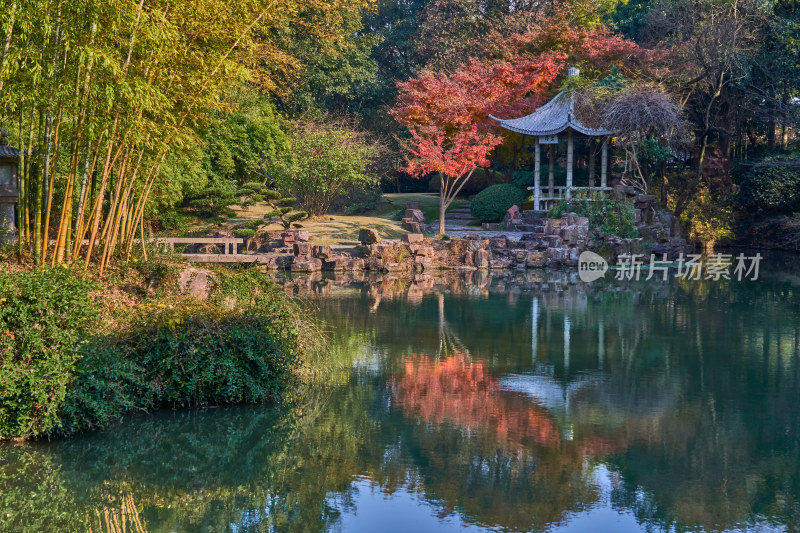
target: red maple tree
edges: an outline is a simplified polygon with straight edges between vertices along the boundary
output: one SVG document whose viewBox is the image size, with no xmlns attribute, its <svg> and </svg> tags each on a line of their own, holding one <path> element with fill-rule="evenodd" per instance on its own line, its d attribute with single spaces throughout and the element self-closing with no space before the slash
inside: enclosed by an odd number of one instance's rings
<svg viewBox="0 0 800 533">
<path fill-rule="evenodd" d="M 445 234 L 445 212 L 477 168 L 490 166 L 489 155 L 503 140 L 490 116 L 513 116 L 535 111 L 551 94 L 557 77 L 569 63 L 589 62 L 593 69 L 605 69 L 614 62 L 639 51 L 635 44 L 599 26 L 591 29 L 571 26 L 567 15 L 545 19 L 536 29 L 502 39 L 490 39 L 491 44 L 481 51 L 484 61 L 474 59 L 450 73 L 423 72 L 420 76 L 399 84 L 398 104 L 392 111 L 393 116 L 410 131 L 411 138 L 407 145 L 407 164 L 402 170 L 417 178 L 436 173 L 440 180 L 440 207 L 439 234 Z"/>
<path fill-rule="evenodd" d="M 476 169 L 490 165 L 488 156 L 496 146 L 502 143 L 502 138 L 488 119 L 489 114 L 508 112 L 516 109 L 536 107 L 541 104 L 541 97 L 563 67 L 563 54 L 542 54 L 538 59 L 521 61 L 515 64 L 504 62 L 489 64 L 473 61 L 450 74 L 427 72 L 418 77 L 400 84 L 399 105 L 392 111 L 395 118 L 408 127 L 411 137 L 408 147 L 409 154 L 405 171 L 417 178 L 437 172 L 440 180 L 440 207 L 439 234 L 445 234 L 445 212 Z"/>
</svg>

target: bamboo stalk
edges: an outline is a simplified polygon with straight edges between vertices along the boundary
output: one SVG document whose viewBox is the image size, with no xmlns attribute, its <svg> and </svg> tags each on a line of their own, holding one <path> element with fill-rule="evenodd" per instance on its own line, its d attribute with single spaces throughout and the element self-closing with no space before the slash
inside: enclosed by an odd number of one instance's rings
<svg viewBox="0 0 800 533">
<path fill-rule="evenodd" d="M 87 182 L 90 178 L 94 184 L 94 174 L 101 149 L 103 138 L 105 132 L 102 132 L 96 148 L 94 155 L 91 169 L 87 176 L 85 170 L 84 180 L 86 183 L 83 199 L 83 203 L 79 206 L 79 210 L 76 223 L 75 237 L 77 245 L 74 247 L 72 259 L 73 263 L 78 260 L 83 241 L 89 228 L 88 221 L 86 218 L 86 208 L 90 203 L 90 189 Z"/>
<path fill-rule="evenodd" d="M 56 167 L 58 158 L 60 143 L 60 128 L 62 123 L 63 113 L 63 107 L 60 103 L 57 118 L 54 139 L 54 150 L 52 156 L 52 167 L 49 176 L 50 176 L 47 195 L 46 213 L 44 219 L 44 233 L 43 238 L 44 248 L 42 254 L 42 262 L 46 261 L 49 242 L 49 233 L 51 212 L 53 200 Z"/>
<path fill-rule="evenodd" d="M 117 112 L 112 127 L 112 132 L 109 138 L 109 145 L 107 150 L 106 159 L 100 186 L 100 190 L 96 198 L 91 223 L 91 229 L 89 242 L 83 269 L 87 270 L 90 262 L 100 222 L 103 196 L 104 196 L 110 170 L 111 157 L 114 150 L 114 144 L 113 140 L 119 116 L 119 112 Z"/>
<path fill-rule="evenodd" d="M 12 38 L 16 18 L 17 2 L 14 1 L 7 15 L 8 27 L 6 34 L 1 58 L 0 59 L 0 95 L 2 95 L 4 84 L 4 76 L 2 75 L 2 71 L 5 67 Z"/>
<path fill-rule="evenodd" d="M 36 264 L 39 264 L 41 260 L 42 236 L 42 203 L 44 195 L 44 185 L 46 177 L 42 176 L 38 181 L 35 202 L 34 235 L 34 260 Z M 42 110 L 40 113 L 40 124 L 44 124 L 44 114 Z M 49 135 L 46 131 L 45 133 L 45 138 Z"/>
<path fill-rule="evenodd" d="M 139 224 L 140 218 L 143 223 L 143 214 L 145 203 L 157 174 L 160 169 L 160 163 L 156 163 L 150 170 L 144 182 L 141 194 L 138 201 L 135 206 L 132 229 L 127 237 L 125 254 L 127 260 L 130 255 L 137 224 Z"/>
<path fill-rule="evenodd" d="M 63 263 L 64 259 L 68 229 L 71 227 L 72 206 L 72 202 L 74 191 L 74 184 L 77 170 L 78 144 L 80 138 L 76 138 L 70 159 L 70 163 L 64 197 L 62 204 L 61 214 L 51 266 L 54 266 L 56 262 Z"/>
<path fill-rule="evenodd" d="M 148 261 L 148 256 L 146 243 L 144 229 L 144 224 L 143 217 L 139 217 L 140 229 L 140 239 L 142 246 L 143 257 L 145 261 Z M 132 244 L 132 238 L 131 241 Z"/>
<path fill-rule="evenodd" d="M 135 167 L 122 192 L 122 197 L 117 200 L 118 207 L 116 215 L 111 226 L 111 231 L 108 239 L 110 242 L 104 246 L 104 252 L 100 267 L 99 274 L 102 276 L 116 247 L 118 237 L 121 232 L 126 206 L 138 172 L 145 151 L 141 151 Z M 124 180 L 120 179 L 120 183 Z"/>
</svg>

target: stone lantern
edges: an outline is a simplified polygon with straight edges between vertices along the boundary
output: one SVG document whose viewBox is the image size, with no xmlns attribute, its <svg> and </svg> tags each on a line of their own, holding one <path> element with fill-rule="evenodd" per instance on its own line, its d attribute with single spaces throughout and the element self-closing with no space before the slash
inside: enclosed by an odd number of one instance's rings
<svg viewBox="0 0 800 533">
<path fill-rule="evenodd" d="M 18 189 L 17 172 L 19 160 L 19 150 L 8 146 L 7 140 L 8 132 L 0 127 L 0 244 L 12 245 L 15 240 L 15 206 L 18 201 L 19 194 Z"/>
</svg>

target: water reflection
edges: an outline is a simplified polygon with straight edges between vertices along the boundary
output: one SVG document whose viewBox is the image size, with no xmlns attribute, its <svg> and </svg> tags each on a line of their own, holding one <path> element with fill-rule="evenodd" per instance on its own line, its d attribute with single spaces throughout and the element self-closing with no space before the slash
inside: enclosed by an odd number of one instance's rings
<svg viewBox="0 0 800 533">
<path fill-rule="evenodd" d="M 797 530 L 800 492 L 800 316 L 797 279 L 790 271 L 776 270 L 756 283 L 580 283 L 569 274 L 524 273 L 371 278 L 359 276 L 295 278 L 285 285 L 288 292 L 309 297 L 333 337 L 330 349 L 316 365 L 323 370 L 295 404 L 281 409 L 260 407 L 169 413 L 131 419 L 113 429 L 67 440 L 23 446 L 0 446 L 0 531 L 373 531 L 381 522 L 399 530 L 495 529 L 524 531 L 723 530 Z"/>
</svg>

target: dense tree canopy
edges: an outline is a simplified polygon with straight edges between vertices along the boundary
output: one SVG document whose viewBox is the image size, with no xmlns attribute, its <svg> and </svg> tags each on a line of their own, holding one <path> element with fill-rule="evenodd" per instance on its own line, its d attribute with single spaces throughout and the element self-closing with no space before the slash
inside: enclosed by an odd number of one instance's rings
<svg viewBox="0 0 800 533">
<path fill-rule="evenodd" d="M 353 116 L 345 122 L 387 145 L 381 167 L 395 172 L 400 166 L 419 176 L 446 170 L 446 175 L 467 175 L 471 168 L 489 165 L 509 176 L 528 162 L 519 138 L 492 129 L 488 113 L 504 116 L 531 111 L 560 89 L 566 67 L 581 66 L 584 88 L 614 72 L 624 87 L 655 86 L 680 104 L 691 129 L 690 157 L 642 167 L 661 168 L 661 183 L 671 183 L 671 196 L 692 196 L 700 186 L 719 200 L 733 191 L 719 191 L 704 175 L 771 150 L 789 150 L 796 142 L 800 116 L 800 6 L 794 0 L 645 0 L 638 2 L 576 0 L 532 2 L 525 0 L 292 0 L 197 1 L 115 0 L 27 2 L 5 1 L 0 29 L 0 125 L 10 131 L 10 142 L 24 150 L 20 171 L 19 250 L 39 261 L 100 263 L 101 268 L 121 251 L 126 257 L 149 219 L 177 205 L 188 205 L 210 191 L 234 191 L 245 182 L 268 181 L 262 166 L 282 158 L 296 120 L 313 121 L 327 114 Z M 422 163 L 420 152 L 445 154 L 455 146 L 469 164 Z M 694 179 L 666 178 L 671 164 L 687 165 Z"/>
</svg>

